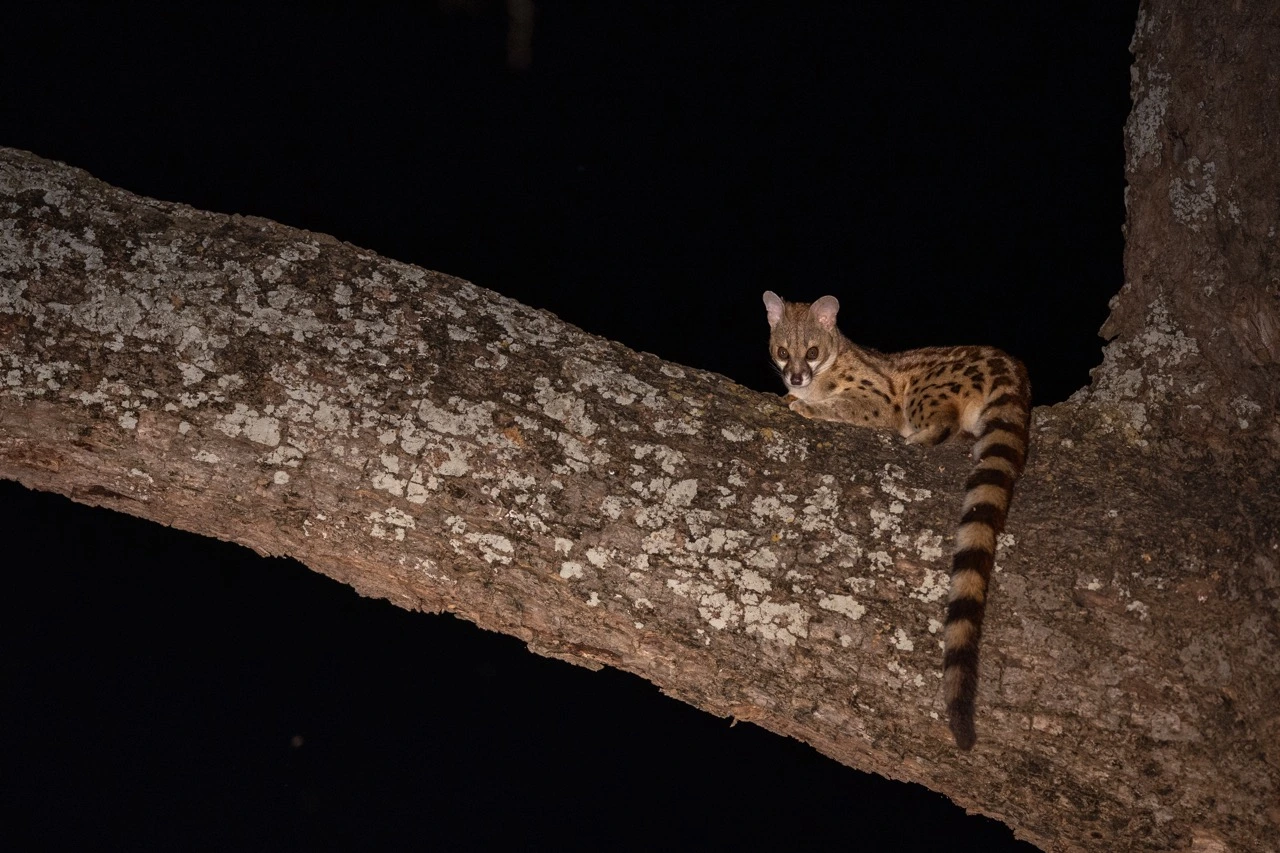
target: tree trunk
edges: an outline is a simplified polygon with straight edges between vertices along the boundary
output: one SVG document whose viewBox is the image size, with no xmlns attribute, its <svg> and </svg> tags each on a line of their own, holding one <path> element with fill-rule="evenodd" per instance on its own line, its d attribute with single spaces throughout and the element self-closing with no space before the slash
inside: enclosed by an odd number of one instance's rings
<svg viewBox="0 0 1280 853">
<path fill-rule="evenodd" d="M 1092 385 L 1067 404 L 1036 410 L 1031 459 L 1002 539 L 983 648 L 978 747 L 968 755 L 953 748 L 940 705 L 940 635 L 950 545 L 968 460 L 957 445 L 922 451 L 880 434 L 797 418 L 773 398 L 593 336 L 469 283 L 384 259 L 322 235 L 140 198 L 19 150 L 0 151 L 0 476 L 274 554 L 287 554 L 361 591 L 415 610 L 446 611 L 525 640 L 534 651 L 584 665 L 621 667 L 698 707 L 796 737 L 849 766 L 923 784 L 1004 822 L 1044 849 L 1273 849 L 1280 829 L 1280 648 L 1280 531 L 1276 237 L 1275 15 L 1153 1 L 1140 16 L 1129 152 L 1128 280 L 1105 330 L 1114 339 Z"/>
</svg>

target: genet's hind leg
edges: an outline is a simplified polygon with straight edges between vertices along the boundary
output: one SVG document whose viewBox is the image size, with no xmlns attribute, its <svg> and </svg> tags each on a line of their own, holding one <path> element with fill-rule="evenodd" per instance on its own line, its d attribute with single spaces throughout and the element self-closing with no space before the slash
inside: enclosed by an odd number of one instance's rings
<svg viewBox="0 0 1280 853">
<path fill-rule="evenodd" d="M 949 423 L 934 423 L 903 436 L 908 444 L 917 444 L 930 447 L 935 446 L 947 440 L 953 432 L 953 426 Z"/>
<path fill-rule="evenodd" d="M 958 427 L 956 404 L 950 400 L 937 398 L 929 393 L 909 399 L 907 407 L 907 420 L 900 432 L 908 443 L 926 446 L 935 446 L 948 439 Z"/>
</svg>

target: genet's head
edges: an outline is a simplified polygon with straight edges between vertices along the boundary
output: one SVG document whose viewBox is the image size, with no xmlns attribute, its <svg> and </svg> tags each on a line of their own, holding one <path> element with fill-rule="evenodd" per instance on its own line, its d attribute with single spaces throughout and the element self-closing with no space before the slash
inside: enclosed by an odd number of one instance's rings
<svg viewBox="0 0 1280 853">
<path fill-rule="evenodd" d="M 840 336 L 835 324 L 839 306 L 838 300 L 832 296 L 824 296 L 812 303 L 788 303 L 771 291 L 766 291 L 763 296 L 770 328 L 770 356 L 789 390 L 803 388 L 811 382 L 814 376 L 830 367 L 838 353 Z"/>
</svg>

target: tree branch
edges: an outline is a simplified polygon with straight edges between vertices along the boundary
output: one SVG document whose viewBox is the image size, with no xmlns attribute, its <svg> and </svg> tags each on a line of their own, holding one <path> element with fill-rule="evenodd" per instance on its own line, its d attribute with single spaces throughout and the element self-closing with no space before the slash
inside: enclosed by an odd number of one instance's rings
<svg viewBox="0 0 1280 853">
<path fill-rule="evenodd" d="M 0 476 L 274 554 L 287 554 L 360 590 L 415 610 L 448 611 L 525 640 L 533 651 L 589 666 L 611 665 L 643 676 L 685 702 L 802 739 L 847 765 L 921 783 L 1013 825 L 1020 835 L 1047 848 L 1129 837 L 1174 842 L 1200 830 L 1261 838 L 1274 829 L 1275 745 L 1275 534 L 1247 520 L 1276 517 L 1274 499 L 1204 471 L 1169 475 L 1171 462 L 1123 431 L 1107 429 L 1104 410 L 1083 403 L 1038 410 L 1033 455 L 1003 542 L 986 638 L 977 752 L 966 757 L 952 748 L 939 703 L 939 637 L 949 544 L 968 458 L 956 446 L 921 452 L 884 435 L 796 418 L 772 398 L 600 339 L 471 284 L 376 257 L 322 235 L 135 197 L 61 165 L 8 149 L 0 164 L 4 287 L 0 294 Z"/>
</svg>

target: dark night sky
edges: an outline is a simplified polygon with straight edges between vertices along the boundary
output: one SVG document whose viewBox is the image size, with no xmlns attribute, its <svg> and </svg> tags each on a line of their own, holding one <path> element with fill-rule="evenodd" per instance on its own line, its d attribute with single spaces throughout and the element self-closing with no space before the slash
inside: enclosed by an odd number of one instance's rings
<svg viewBox="0 0 1280 853">
<path fill-rule="evenodd" d="M 463 277 L 632 346 L 774 392 L 760 292 L 842 299 L 841 327 L 852 339 L 884 350 L 953 343 L 994 343 L 1027 361 L 1039 403 L 1065 400 L 1101 359 L 1097 330 L 1122 279 L 1123 149 L 1134 2 L 837 3 L 540 2 L 531 71 L 505 70 L 503 3 L 476 17 L 376 3 L 349 12 L 333 3 L 126 7 L 48 1 L 5 16 L 0 65 L 0 143 L 65 161 L 132 192 L 321 231 L 401 260 Z M 633 676 L 575 669 L 452 618 L 408 614 L 286 562 L 0 482 L 0 533 L 10 553 L 1 613 L 0 759 L 9 818 L 0 823 L 0 844 L 8 849 L 525 849 L 681 848 L 914 850 L 948 843 L 1016 850 L 1009 831 L 920 788 L 853 773 L 796 742 L 694 711 Z"/>
</svg>

